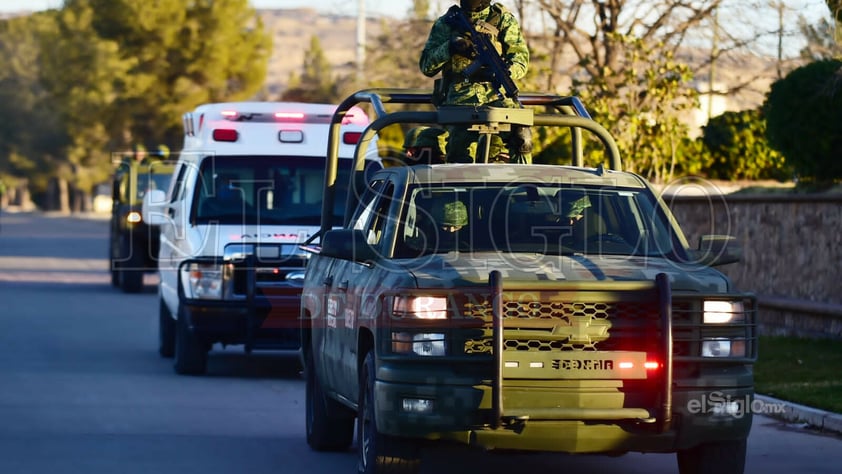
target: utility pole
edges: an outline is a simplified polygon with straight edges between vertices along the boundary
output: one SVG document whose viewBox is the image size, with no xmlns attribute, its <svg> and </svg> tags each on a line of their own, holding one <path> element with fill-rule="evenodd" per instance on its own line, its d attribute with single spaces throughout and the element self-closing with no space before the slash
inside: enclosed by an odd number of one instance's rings
<svg viewBox="0 0 842 474">
<path fill-rule="evenodd" d="M 719 33 L 719 8 L 718 5 L 714 11 L 713 22 L 713 34 L 710 59 L 709 74 L 708 99 L 708 108 L 707 113 L 709 122 L 712 117 L 714 101 L 715 69 L 715 64 L 717 60 L 718 53 Z"/>
<path fill-rule="evenodd" d="M 783 0 L 778 0 L 777 5 L 777 9 L 779 22 L 777 52 L 777 74 L 778 80 L 782 78 L 783 47 L 784 25 L 784 8 L 785 8 Z"/>
<path fill-rule="evenodd" d="M 357 15 L 356 64 L 357 65 L 356 78 L 357 82 L 361 83 L 363 79 L 365 61 L 366 39 L 366 25 L 365 0 L 358 0 Z"/>
</svg>

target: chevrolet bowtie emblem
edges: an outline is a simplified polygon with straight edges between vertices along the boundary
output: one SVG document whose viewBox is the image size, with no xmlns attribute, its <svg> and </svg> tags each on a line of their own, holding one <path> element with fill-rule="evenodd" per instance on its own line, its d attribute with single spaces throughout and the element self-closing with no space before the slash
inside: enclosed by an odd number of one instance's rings
<svg viewBox="0 0 842 474">
<path fill-rule="evenodd" d="M 590 316 L 571 316 L 571 325 L 561 326 L 555 326 L 553 333 L 559 335 L 566 335 L 570 344 L 589 344 L 602 341 L 608 338 L 608 330 L 610 327 L 610 322 L 605 319 L 594 319 Z"/>
</svg>

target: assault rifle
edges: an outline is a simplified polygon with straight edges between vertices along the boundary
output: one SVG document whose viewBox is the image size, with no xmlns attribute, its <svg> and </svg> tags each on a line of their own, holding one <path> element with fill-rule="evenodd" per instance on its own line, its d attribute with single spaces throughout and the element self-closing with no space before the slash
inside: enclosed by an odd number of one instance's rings
<svg viewBox="0 0 842 474">
<path fill-rule="evenodd" d="M 461 33 L 469 37 L 475 48 L 476 56 L 474 61 L 465 71 L 466 77 L 470 77 L 483 67 L 487 69 L 490 81 L 501 96 L 511 98 L 520 105 L 518 97 L 519 90 L 515 83 L 510 76 L 509 65 L 500 55 L 494 46 L 486 35 L 498 36 L 499 29 L 485 21 L 478 21 L 475 27 L 459 6 L 453 5 L 444 16 L 444 22 Z M 501 87 L 505 91 L 505 95 L 500 92 Z"/>
</svg>

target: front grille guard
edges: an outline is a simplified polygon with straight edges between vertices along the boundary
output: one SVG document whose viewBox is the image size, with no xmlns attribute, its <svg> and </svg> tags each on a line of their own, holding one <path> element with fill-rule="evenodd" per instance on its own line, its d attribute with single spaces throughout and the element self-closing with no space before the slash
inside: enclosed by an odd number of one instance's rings
<svg viewBox="0 0 842 474">
<path fill-rule="evenodd" d="M 659 397 L 658 412 L 655 416 L 655 422 L 659 433 L 667 430 L 671 423 L 672 399 L 672 375 L 673 371 L 672 342 L 671 291 L 667 274 L 659 274 L 656 278 L 654 283 L 658 296 L 658 303 L 661 339 L 661 357 L 663 361 L 663 374 Z M 492 336 L 493 340 L 494 372 L 492 384 L 492 427 L 496 429 L 500 427 L 506 417 L 503 399 L 504 352 L 503 319 L 502 311 L 503 305 L 503 281 L 502 274 L 498 271 L 492 271 L 489 276 L 489 286 L 491 291 L 493 328 Z M 610 417 L 617 413 L 604 415 Z"/>
<path fill-rule="evenodd" d="M 491 425 L 495 428 L 527 420 L 627 420 L 641 422 L 662 433 L 670 429 L 673 400 L 672 388 L 675 364 L 734 365 L 754 363 L 757 353 L 756 298 L 748 294 L 694 293 L 673 293 L 667 274 L 660 274 L 652 281 L 605 281 L 601 282 L 505 281 L 499 271 L 489 273 L 488 284 L 457 292 L 448 289 L 424 290 L 424 294 L 448 297 L 456 306 L 450 309 L 450 325 L 456 329 L 489 327 L 485 336 L 454 340 L 454 348 L 464 344 L 461 354 L 454 349 L 446 359 L 450 363 L 464 362 L 466 358 L 485 357 L 493 365 L 491 373 Z M 662 362 L 660 375 L 653 381 L 658 391 L 643 408 L 590 409 L 564 408 L 524 410 L 506 410 L 503 401 L 503 390 L 506 371 L 505 363 L 512 350 L 565 351 L 611 351 L 623 349 L 612 345 L 612 337 L 584 347 L 565 344 L 533 348 L 525 346 L 516 334 L 528 332 L 520 329 L 536 327 L 553 318 L 567 318 L 571 315 L 579 316 L 601 313 L 593 319 L 608 318 L 614 323 L 613 332 L 621 330 L 621 346 L 627 346 L 632 338 L 634 350 L 647 352 Z M 743 301 L 745 318 L 741 323 L 720 325 L 703 324 L 703 300 Z M 721 358 L 701 357 L 701 344 L 705 337 L 729 337 L 746 341 L 746 356 Z M 441 322 L 433 320 L 413 321 L 391 319 L 390 326 L 425 328 L 437 332 Z M 388 294 L 395 295 L 416 293 L 415 289 L 402 289 Z M 632 323 L 620 326 L 632 332 L 624 332 L 616 325 L 625 319 Z M 644 339 L 650 333 L 659 335 L 655 341 Z"/>
</svg>

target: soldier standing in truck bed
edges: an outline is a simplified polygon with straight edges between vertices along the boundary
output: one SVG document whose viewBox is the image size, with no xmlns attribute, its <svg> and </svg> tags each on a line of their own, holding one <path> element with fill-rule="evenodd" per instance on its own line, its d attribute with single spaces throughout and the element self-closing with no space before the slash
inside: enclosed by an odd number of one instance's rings
<svg viewBox="0 0 842 474">
<path fill-rule="evenodd" d="M 510 98 L 501 99 L 499 92 L 490 81 L 489 72 L 484 67 L 477 70 L 470 78 L 463 73 L 471 65 L 476 54 L 473 43 L 465 34 L 455 30 L 440 16 L 433 25 L 419 60 L 420 70 L 430 78 L 441 72 L 442 78 L 438 92 L 442 95 L 441 105 L 517 107 L 515 101 Z M 498 31 L 490 38 L 503 59 L 509 64 L 509 72 L 513 80 L 519 80 L 526 75 L 530 57 L 519 23 L 512 13 L 498 3 L 491 4 L 491 0 L 460 0 L 460 7 L 472 23 L 484 22 Z M 479 133 L 469 131 L 464 127 L 449 126 L 448 162 L 474 162 L 471 152 L 471 144 L 477 141 Z M 508 146 L 512 161 L 530 163 L 532 147 L 529 128 L 517 128 L 508 137 Z"/>
</svg>

